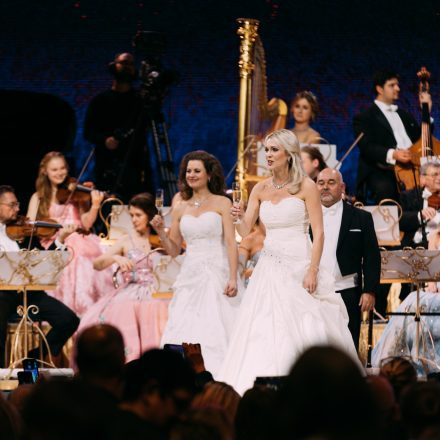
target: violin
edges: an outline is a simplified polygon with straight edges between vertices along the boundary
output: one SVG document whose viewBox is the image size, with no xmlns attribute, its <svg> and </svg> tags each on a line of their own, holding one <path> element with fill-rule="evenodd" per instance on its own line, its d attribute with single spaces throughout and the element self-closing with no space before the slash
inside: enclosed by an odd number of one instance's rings
<svg viewBox="0 0 440 440">
<path fill-rule="evenodd" d="M 18 216 L 16 220 L 6 225 L 6 233 L 11 240 L 18 241 L 22 241 L 24 238 L 33 236 L 42 239 L 51 239 L 57 231 L 63 228 L 63 225 L 50 218 L 37 220 L 31 220 L 24 216 Z M 81 228 L 77 228 L 75 232 L 82 235 L 89 235 L 91 231 Z"/>
<path fill-rule="evenodd" d="M 64 226 L 51 219 L 37 220 L 33 221 L 24 216 L 18 216 L 16 220 L 6 225 L 6 233 L 10 239 L 17 241 L 22 241 L 26 237 L 36 236 L 40 239 L 49 239 L 60 229 Z"/>
<path fill-rule="evenodd" d="M 428 206 L 437 210 L 439 210 L 440 208 L 440 193 L 433 193 L 428 199 Z"/>
<path fill-rule="evenodd" d="M 57 200 L 61 204 L 65 204 L 67 201 L 80 204 L 89 203 L 91 200 L 91 192 L 96 189 L 92 182 L 84 182 L 83 184 L 79 184 L 77 179 L 72 177 L 68 177 L 63 183 L 59 185 L 56 195 Z M 106 198 L 111 196 L 105 192 L 104 192 Z"/>
</svg>

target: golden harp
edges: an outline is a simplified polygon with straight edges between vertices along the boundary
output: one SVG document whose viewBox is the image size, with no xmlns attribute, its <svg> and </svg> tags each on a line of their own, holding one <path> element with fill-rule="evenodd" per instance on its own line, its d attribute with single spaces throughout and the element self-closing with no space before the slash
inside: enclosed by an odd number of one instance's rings
<svg viewBox="0 0 440 440">
<path fill-rule="evenodd" d="M 267 134 L 277 129 L 286 127 L 287 105 L 282 99 L 273 98 L 268 102 L 267 94 L 266 63 L 264 49 L 258 34 L 259 21 L 252 19 L 241 18 L 237 20 L 239 27 L 237 33 L 240 38 L 240 57 L 239 61 L 240 83 L 238 133 L 238 147 L 237 156 L 236 179 L 239 183 L 245 199 L 256 182 L 264 178 L 265 165 L 264 154 L 262 147 L 262 141 Z"/>
</svg>

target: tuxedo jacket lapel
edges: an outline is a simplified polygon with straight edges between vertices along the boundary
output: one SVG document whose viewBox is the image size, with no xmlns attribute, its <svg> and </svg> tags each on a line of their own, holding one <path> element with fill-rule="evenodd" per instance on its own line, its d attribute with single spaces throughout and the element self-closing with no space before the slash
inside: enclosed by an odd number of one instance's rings
<svg viewBox="0 0 440 440">
<path fill-rule="evenodd" d="M 352 215 L 353 215 L 352 208 L 345 202 L 343 202 L 343 211 L 342 215 L 341 224 L 338 240 L 336 251 L 337 254 L 345 238 L 348 233 L 351 222 Z"/>
<path fill-rule="evenodd" d="M 374 111 L 375 117 L 379 124 L 381 124 L 384 128 L 388 130 L 389 132 L 393 137 L 394 139 L 394 134 L 392 129 L 388 121 L 381 110 L 380 109 L 375 103 L 374 105 Z"/>
</svg>

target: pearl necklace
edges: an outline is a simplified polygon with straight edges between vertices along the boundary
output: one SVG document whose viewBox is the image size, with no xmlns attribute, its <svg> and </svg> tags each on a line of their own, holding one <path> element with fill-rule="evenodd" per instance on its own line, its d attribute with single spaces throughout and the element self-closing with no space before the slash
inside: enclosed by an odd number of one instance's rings
<svg viewBox="0 0 440 440">
<path fill-rule="evenodd" d="M 289 179 L 285 181 L 285 182 L 281 184 L 277 184 L 275 183 L 273 177 L 272 180 L 272 184 L 274 188 L 278 190 L 283 188 L 289 183 Z"/>
</svg>

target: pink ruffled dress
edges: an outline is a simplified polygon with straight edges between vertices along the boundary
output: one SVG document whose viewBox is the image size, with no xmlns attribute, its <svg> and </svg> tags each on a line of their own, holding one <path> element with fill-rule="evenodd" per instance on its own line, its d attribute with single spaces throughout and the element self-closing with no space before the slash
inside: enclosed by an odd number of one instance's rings
<svg viewBox="0 0 440 440">
<path fill-rule="evenodd" d="M 123 336 L 125 345 L 126 362 L 136 359 L 146 350 L 159 347 L 160 342 L 168 317 L 168 299 L 151 298 L 154 290 L 154 278 L 151 263 L 146 253 L 138 249 L 130 249 L 127 256 L 136 264 L 134 270 L 123 274 L 124 283 L 118 290 L 99 301 L 88 310 L 81 320 L 78 332 L 90 326 L 102 323 L 111 324 L 120 330 Z"/>
<path fill-rule="evenodd" d="M 110 294 L 115 291 L 112 281 L 112 268 L 102 271 L 95 271 L 93 267 L 93 260 L 103 254 L 99 237 L 94 234 L 85 235 L 74 233 L 66 238 L 65 244 L 73 253 L 73 259 L 64 269 L 56 289 L 47 293 L 64 303 L 76 313 L 81 316 L 94 304 L 102 297 Z M 49 209 L 49 216 L 53 219 L 62 224 L 75 224 L 82 228 L 79 210 L 76 205 L 72 204 L 62 205 L 52 203 Z M 43 247 L 48 248 L 55 239 L 55 237 L 50 240 L 43 240 L 41 243 Z"/>
</svg>

